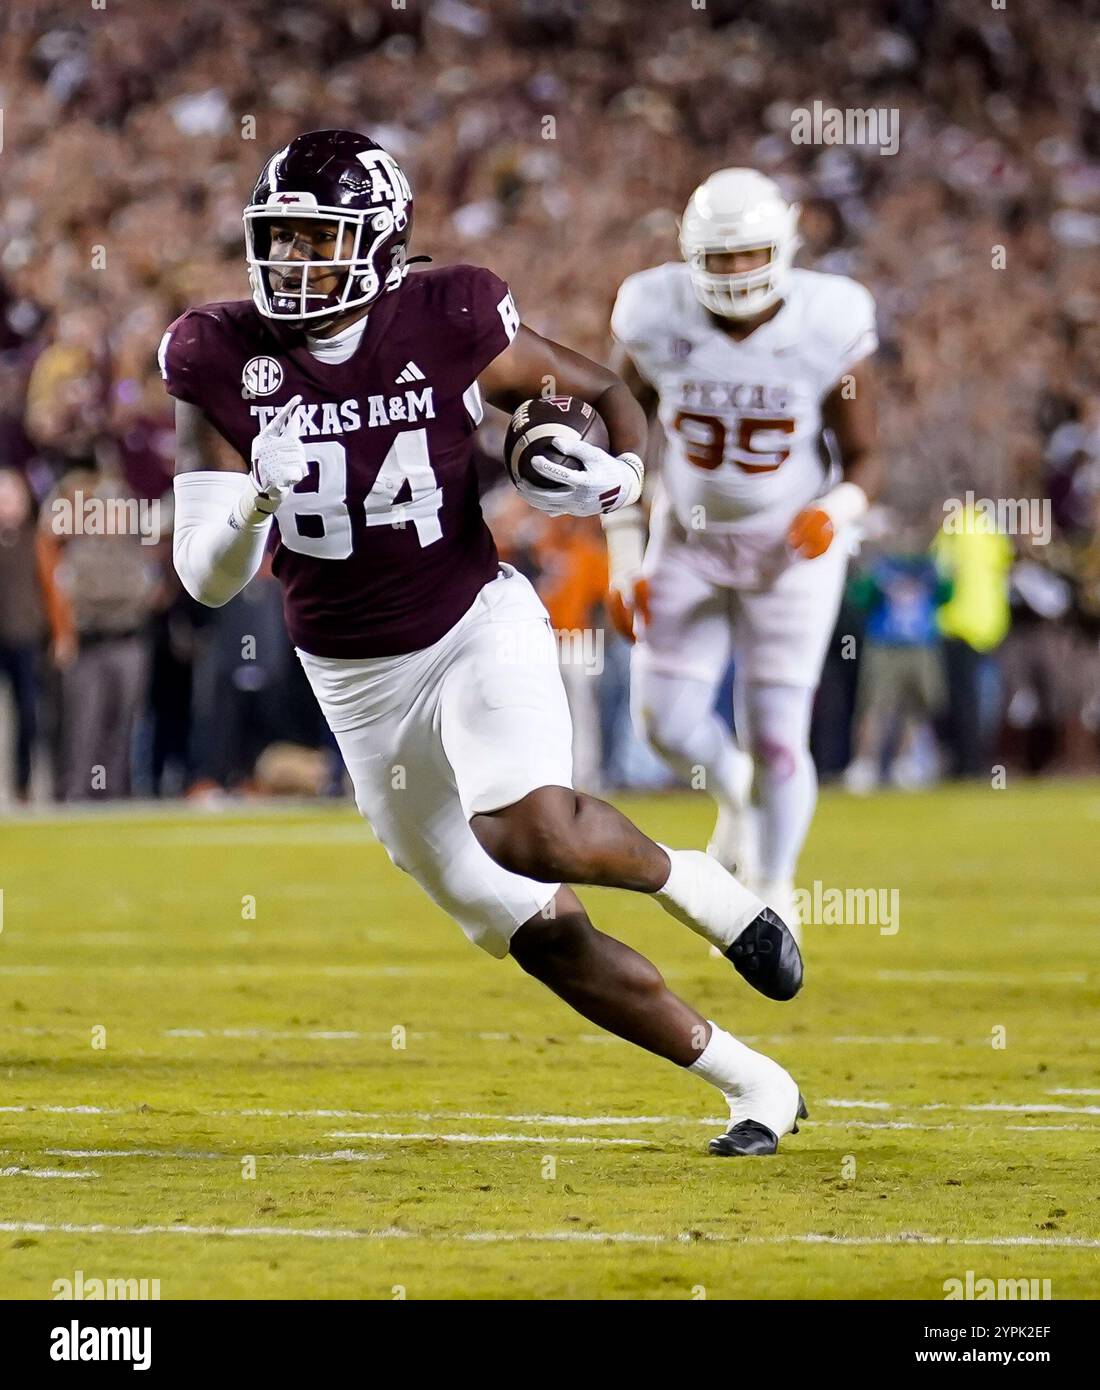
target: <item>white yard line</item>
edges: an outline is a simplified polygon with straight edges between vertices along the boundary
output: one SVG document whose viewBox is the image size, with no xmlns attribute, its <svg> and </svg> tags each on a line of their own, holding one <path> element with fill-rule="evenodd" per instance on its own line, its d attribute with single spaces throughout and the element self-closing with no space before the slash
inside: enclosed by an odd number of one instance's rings
<svg viewBox="0 0 1100 1390">
<path fill-rule="evenodd" d="M 189 1109 L 166 1105 L 155 1110 L 164 1118 L 181 1119 L 280 1119 L 423 1120 L 432 1123 L 472 1120 L 513 1125 L 546 1125 L 563 1128 L 602 1125 L 721 1125 L 725 1120 L 694 1115 L 550 1115 L 541 1111 L 510 1113 L 491 1111 L 355 1111 L 341 1108 L 279 1109 L 255 1106 L 239 1109 Z M 869 1111 L 952 1111 L 973 1115 L 1100 1115 L 1100 1105 L 1064 1105 L 1041 1101 L 1023 1103 L 994 1101 L 976 1105 L 951 1105 L 943 1101 L 930 1101 L 920 1105 L 897 1101 L 871 1101 L 842 1097 L 824 1097 L 811 1102 L 818 1108 Z M 0 1113 L 7 1115 L 125 1115 L 139 1111 L 119 1106 L 80 1105 L 0 1105 Z M 922 1126 L 933 1129 L 959 1126 Z M 808 1123 L 829 1123 L 819 1118 Z M 891 1127 L 901 1127 L 901 1122 L 891 1122 Z M 1034 1124 L 1023 1129 L 1040 1129 Z M 1098 1129 L 1087 1125 L 1081 1129 Z"/>
<path fill-rule="evenodd" d="M 866 1237 L 811 1233 L 781 1236 L 734 1236 L 685 1232 L 673 1235 L 565 1230 L 521 1232 L 466 1231 L 423 1233 L 395 1227 L 370 1230 L 265 1226 L 243 1227 L 175 1225 L 120 1226 L 103 1224 L 0 1222 L 0 1232 L 19 1234 L 63 1234 L 147 1237 L 158 1235 L 179 1236 L 332 1240 L 426 1240 L 436 1245 L 448 1242 L 497 1243 L 535 1242 L 641 1244 L 669 1246 L 713 1243 L 744 1246 L 825 1245 L 862 1247 L 873 1246 L 926 1246 L 1076 1248 L 1100 1249 L 1100 1239 L 1082 1237 L 986 1236 L 965 1238 L 917 1233 Z"/>
<path fill-rule="evenodd" d="M 1014 1103 L 993 1102 L 970 1104 L 955 1104 L 942 1102 L 912 1103 L 830 1098 L 824 1098 L 812 1102 L 818 1106 L 847 1109 L 906 1110 L 928 1112 L 945 1110 L 966 1113 L 1062 1113 L 1076 1115 L 1089 1115 L 1100 1114 L 1100 1106 L 1077 1106 L 1046 1102 Z"/>
<path fill-rule="evenodd" d="M 1094 1135 L 1098 1132 L 1096 1126 L 1088 1125 L 1062 1124 L 1047 1125 L 1037 1124 L 1033 1125 L 1011 1125 L 1005 1126 L 1006 1131 L 1025 1133 L 1041 1133 L 1059 1131 L 1086 1132 Z"/>
<path fill-rule="evenodd" d="M 878 1100 L 838 1099 L 822 1099 L 819 1104 L 835 1108 L 853 1108 L 887 1110 L 892 1108 L 892 1102 Z"/>
<path fill-rule="evenodd" d="M 37 1113 L 107 1115 L 114 1115 L 126 1113 L 122 1108 L 103 1108 L 98 1106 L 86 1105 L 65 1106 L 44 1104 L 46 1105 L 18 1105 L 0 1106 L 0 1113 Z"/>
<path fill-rule="evenodd" d="M 988 1103 L 965 1105 L 953 1105 L 942 1103 L 928 1103 L 917 1108 L 927 1111 L 946 1109 L 961 1111 L 965 1113 L 1034 1113 L 1038 1114 L 1053 1113 L 1079 1115 L 1100 1115 L 1100 1106 L 1075 1106 L 1059 1104 L 1036 1103 Z"/>
<path fill-rule="evenodd" d="M 65 1170 L 44 1168 L 40 1169 L 17 1166 L 11 1166 L 0 1169 L 0 1177 L 6 1178 L 17 1177 L 27 1177 L 41 1179 L 93 1179 L 101 1177 L 98 1172 L 91 1170 Z"/>
<path fill-rule="evenodd" d="M 324 1152 L 286 1153 L 203 1152 L 179 1149 L 71 1149 L 49 1148 L 42 1151 L 47 1156 L 89 1159 L 96 1158 L 141 1158 L 239 1162 L 246 1157 L 254 1157 L 258 1164 L 279 1161 L 323 1162 L 328 1161 L 380 1161 L 383 1156 L 377 1153 L 370 1153 L 347 1149 Z"/>
<path fill-rule="evenodd" d="M 176 1038 L 218 1037 L 223 1038 L 255 1038 L 275 1040 L 341 1041 L 348 1040 L 391 1040 L 393 1035 L 390 1031 L 366 1032 L 351 1030 L 318 1030 L 302 1031 L 255 1028 L 193 1029 L 176 1028 L 164 1030 L 162 1036 Z M 406 1038 L 422 1037 L 426 1035 L 407 1033 Z"/>
<path fill-rule="evenodd" d="M 215 1028 L 178 1027 L 162 1030 L 162 1036 L 173 1038 L 233 1038 L 252 1037 L 277 1040 L 355 1040 L 388 1041 L 393 1035 L 388 1031 L 334 1030 L 293 1031 L 256 1028 Z M 913 1046 L 945 1045 L 949 1040 L 934 1036 L 890 1035 L 839 1035 L 826 1037 L 807 1035 L 782 1035 L 765 1037 L 746 1035 L 741 1039 L 747 1043 L 790 1043 L 846 1045 Z M 525 1039 L 520 1035 L 505 1032 L 465 1030 L 423 1030 L 408 1032 L 408 1038 L 466 1037 L 491 1042 L 518 1040 L 539 1041 L 533 1037 Z M 622 1041 L 609 1035 L 579 1034 L 567 1040 L 588 1043 L 612 1043 Z M 17 1028 L 3 1031 L 24 1031 Z"/>
<path fill-rule="evenodd" d="M 965 1125 L 949 1123 L 936 1124 L 912 1121 L 828 1120 L 811 1120 L 806 1123 L 811 1127 L 822 1128 L 903 1130 L 968 1132 L 976 1127 L 972 1124 Z M 1022 1133 L 1047 1133 L 1053 1131 L 1072 1131 L 1089 1133 L 1095 1135 L 1100 1132 L 1097 1126 L 1068 1124 L 1062 1125 L 1033 1124 L 1029 1125 L 1006 1125 L 1003 1130 Z"/>
<path fill-rule="evenodd" d="M 503 1120 L 515 1123 L 540 1123 L 564 1127 L 606 1125 L 665 1126 L 669 1125 L 700 1126 L 712 1129 L 723 1128 L 729 1121 L 723 1118 L 700 1119 L 692 1117 L 646 1116 L 628 1118 L 619 1116 L 585 1117 L 466 1115 L 441 1117 L 422 1112 L 414 1117 L 402 1111 L 355 1116 L 380 1119 L 432 1118 Z M 40 1151 L 48 1156 L 79 1158 L 133 1158 L 238 1161 L 245 1156 L 244 1152 L 208 1152 L 179 1149 L 73 1149 L 47 1148 Z M 944 1132 L 964 1130 L 972 1127 L 957 1124 L 894 1120 L 819 1120 L 808 1121 L 808 1127 L 820 1128 Z M 610 1144 L 627 1142 L 644 1143 L 644 1139 L 626 1140 L 603 1137 L 579 1140 L 561 1136 L 498 1136 L 467 1136 L 471 1142 L 536 1142 L 549 1144 L 580 1143 Z M 381 1156 L 345 1150 L 331 1153 L 257 1153 L 255 1157 L 270 1160 L 324 1161 L 339 1158 L 364 1160 Z M 1055 1124 L 1006 1125 L 1005 1131 L 1024 1133 L 1046 1133 L 1056 1131 L 1098 1133 L 1094 1125 Z M 402 1134 L 387 1136 L 393 1140 L 426 1138 L 453 1139 L 458 1143 L 463 1136 Z M 325 1137 L 351 1137 L 347 1132 L 333 1132 Z M 364 1134 L 356 1137 L 385 1137 Z"/>
<path fill-rule="evenodd" d="M 384 1131 L 336 1131 L 327 1133 L 325 1137 L 335 1139 L 352 1139 L 402 1143 L 428 1141 L 436 1142 L 482 1144 L 512 1143 L 546 1145 L 635 1146 L 648 1144 L 648 1140 L 636 1138 L 583 1136 L 550 1136 L 507 1134 L 440 1133 L 426 1132 L 399 1133 Z"/>
<path fill-rule="evenodd" d="M 495 1120 L 521 1124 L 540 1124 L 564 1127 L 606 1125 L 649 1125 L 712 1124 L 720 1122 L 712 1119 L 699 1120 L 695 1117 L 673 1116 L 620 1116 L 610 1115 L 588 1116 L 576 1116 L 545 1114 L 516 1114 L 496 1115 L 483 1112 L 461 1112 L 447 1118 L 491 1121 Z M 444 1117 L 425 1112 L 420 1118 L 431 1120 Z M 395 1113 L 378 1118 L 399 1118 Z"/>
<path fill-rule="evenodd" d="M 390 978 L 443 976 L 453 974 L 450 967 L 439 965 L 379 966 L 295 963 L 285 965 L 263 964 L 230 964 L 184 963 L 157 965 L 89 962 L 78 964 L 21 964 L 0 966 L 0 975 L 120 975 L 144 977 L 166 976 L 174 979 L 186 974 L 230 976 L 244 975 L 256 978 L 298 977 L 303 976 Z"/>
<path fill-rule="evenodd" d="M 887 982 L 913 982 L 975 984 L 987 985 L 996 984 L 1031 986 L 1038 984 L 1086 984 L 1089 977 L 1087 972 L 1062 972 L 1036 971 L 1031 974 L 1001 973 L 989 973 L 970 970 L 912 970 L 897 969 L 875 971 L 873 978 Z"/>
<path fill-rule="evenodd" d="M 945 1045 L 946 1040 L 940 1037 L 931 1036 L 890 1035 L 884 1036 L 862 1035 L 837 1035 L 826 1040 L 835 1045 L 917 1046 Z"/>
<path fill-rule="evenodd" d="M 41 1151 L 47 1156 L 85 1159 L 127 1157 L 172 1158 L 195 1160 L 210 1160 L 239 1157 L 237 1155 L 176 1149 L 172 1150 L 140 1149 L 78 1149 L 48 1148 Z"/>
<path fill-rule="evenodd" d="M 816 1127 L 827 1128 L 907 1131 L 913 1130 L 938 1132 L 958 1130 L 960 1127 L 950 1123 L 936 1124 L 910 1121 L 831 1120 L 818 1120 L 810 1122 Z"/>
<path fill-rule="evenodd" d="M 293 1155 L 275 1155 L 276 1158 L 285 1157 L 289 1159 L 306 1162 L 349 1161 L 363 1162 L 370 1161 L 380 1161 L 384 1158 L 382 1154 L 365 1152 L 348 1149 L 344 1149 L 326 1153 L 304 1153 Z M 258 1154 L 257 1158 L 266 1161 L 270 1156 Z"/>
<path fill-rule="evenodd" d="M 328 1029 L 295 1030 L 254 1027 L 178 1027 L 162 1029 L 159 1036 L 171 1039 L 252 1039 L 276 1041 L 331 1042 L 357 1041 L 390 1043 L 393 1035 L 390 1030 Z M 884 1047 L 960 1045 L 958 1041 L 931 1035 L 742 1035 L 740 1040 L 751 1046 L 800 1046 L 804 1047 L 865 1045 Z M 445 1038 L 463 1038 L 486 1042 L 542 1042 L 542 1037 L 497 1031 L 454 1029 L 407 1030 L 406 1039 L 412 1041 Z M 442 972 L 438 967 L 388 967 L 316 966 L 313 973 L 334 974 L 374 974 L 397 977 Z M 0 1032 L 25 1036 L 61 1036 L 83 1034 L 83 1029 L 0 1024 Z M 50 965 L 0 966 L 0 974 L 56 974 L 70 968 Z M 582 1033 L 566 1036 L 563 1041 L 606 1045 L 627 1044 L 611 1035 Z M 211 969 L 224 974 L 249 973 L 253 966 L 212 967 L 187 965 L 162 968 L 178 976 L 181 970 Z M 1047 1092 L 1052 1095 L 1100 1095 L 1100 1089 L 1062 1090 Z M 259 967 L 259 973 L 296 973 L 298 967 Z M 90 965 L 76 969 L 126 971 L 128 967 Z M 988 1039 L 976 1039 L 962 1045 L 988 1047 Z M 133 973 L 147 973 L 149 969 L 161 971 L 161 967 L 133 967 Z"/>
</svg>

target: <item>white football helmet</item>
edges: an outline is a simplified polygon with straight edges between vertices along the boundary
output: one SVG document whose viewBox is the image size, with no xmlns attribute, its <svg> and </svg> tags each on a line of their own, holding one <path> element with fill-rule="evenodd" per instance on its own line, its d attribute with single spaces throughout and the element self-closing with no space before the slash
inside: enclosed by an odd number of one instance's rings
<svg viewBox="0 0 1100 1390">
<path fill-rule="evenodd" d="M 797 232 L 799 205 L 786 203 L 776 182 L 747 167 L 718 170 L 694 191 L 682 217 L 680 232 L 681 254 L 688 265 L 695 294 L 707 309 L 730 318 L 750 318 L 776 303 L 784 294 L 789 270 L 800 241 Z M 758 269 L 734 274 L 719 274 L 707 270 L 707 254 L 764 249 L 770 251 L 769 263 Z"/>
</svg>

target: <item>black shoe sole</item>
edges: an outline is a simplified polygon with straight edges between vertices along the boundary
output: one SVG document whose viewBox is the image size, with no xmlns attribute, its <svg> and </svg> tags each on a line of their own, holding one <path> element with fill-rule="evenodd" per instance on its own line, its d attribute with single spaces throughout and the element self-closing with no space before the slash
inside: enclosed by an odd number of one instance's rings
<svg viewBox="0 0 1100 1390">
<path fill-rule="evenodd" d="M 803 964 L 799 948 L 787 926 L 772 909 L 766 907 L 742 932 L 724 953 L 738 972 L 754 989 L 775 1001 L 786 1002 L 798 993 L 803 983 Z"/>
</svg>

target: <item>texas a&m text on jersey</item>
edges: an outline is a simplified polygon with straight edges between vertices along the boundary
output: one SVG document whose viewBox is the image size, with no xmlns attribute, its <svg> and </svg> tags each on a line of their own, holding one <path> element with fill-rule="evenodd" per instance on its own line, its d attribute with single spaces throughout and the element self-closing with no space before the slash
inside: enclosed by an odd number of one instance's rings
<svg viewBox="0 0 1100 1390">
<path fill-rule="evenodd" d="M 351 357 L 342 362 L 319 361 L 299 335 L 262 317 L 251 300 L 189 310 L 169 330 L 161 350 L 167 388 L 176 398 L 199 406 L 229 444 L 247 459 L 253 437 L 291 396 L 302 396 L 295 420 L 309 466 L 309 478 L 296 486 L 278 509 L 273 570 L 282 583 L 289 633 L 297 646 L 316 655 L 364 657 L 407 652 L 430 645 L 453 625 L 496 571 L 496 549 L 482 516 L 471 459 L 472 437 L 483 413 L 476 377 L 513 339 L 520 323 L 507 285 L 485 268 L 459 266 L 419 272 L 370 310 L 370 328 Z"/>
<path fill-rule="evenodd" d="M 805 1112 L 797 1084 L 777 1062 L 750 1050 L 670 993 L 652 964 L 596 929 L 567 884 L 594 883 L 650 895 L 665 911 L 713 944 L 752 986 L 774 1000 L 789 1000 L 802 985 L 801 954 L 782 920 L 711 856 L 659 846 L 610 805 L 573 789 L 571 721 L 547 613 L 527 579 L 499 560 L 479 503 L 471 452 L 483 397 L 512 411 L 554 380 L 557 397 L 591 403 L 607 428 L 607 451 L 568 427 L 548 440 L 570 463 L 535 458 L 556 484 L 547 489 L 516 472 L 512 483 L 530 505 L 553 515 L 607 516 L 632 506 L 642 493 L 645 417 L 620 377 L 522 325 L 507 286 L 488 270 L 465 266 L 407 273 L 413 195 L 401 169 L 375 142 L 353 131 L 303 134 L 267 160 L 244 216 L 253 300 L 192 309 L 173 325 L 160 345 L 163 375 L 177 402 L 176 567 L 191 594 L 215 606 L 230 601 L 257 571 L 275 518 L 275 562 L 292 641 L 352 779 L 357 805 L 390 855 L 489 955 L 512 957 L 584 1016 L 717 1085 L 730 1106 L 730 1125 L 715 1154 L 772 1153 Z M 211 467 L 214 434 L 252 466 L 247 478 Z"/>
</svg>

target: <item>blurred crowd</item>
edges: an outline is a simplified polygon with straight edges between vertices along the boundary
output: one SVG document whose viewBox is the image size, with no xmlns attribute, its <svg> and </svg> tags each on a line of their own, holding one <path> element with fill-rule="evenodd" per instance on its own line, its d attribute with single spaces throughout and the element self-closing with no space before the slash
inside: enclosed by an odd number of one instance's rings
<svg viewBox="0 0 1100 1390">
<path fill-rule="evenodd" d="M 416 194 L 415 252 L 488 264 L 511 283 L 523 317 L 538 330 L 603 359 L 611 304 L 625 274 L 676 256 L 676 219 L 694 185 L 721 164 L 761 167 L 803 203 L 801 264 L 855 275 L 879 301 L 887 505 L 857 564 L 818 701 L 814 746 L 821 766 L 859 790 L 887 776 L 902 782 L 985 771 L 998 757 L 1031 769 L 1096 766 L 1100 610 L 1100 8 L 1095 0 L 1037 0 L 1004 8 L 943 0 L 531 0 L 131 0 L 123 6 L 28 0 L 0 15 L 0 701 L 7 700 L 9 796 L 83 797 L 340 788 L 340 772 L 283 633 L 275 582 L 265 575 L 223 611 L 202 611 L 182 593 L 170 566 L 172 415 L 156 367 L 162 331 L 189 304 L 245 296 L 240 211 L 265 156 L 303 129 L 349 125 L 369 132 L 404 164 Z M 625 648 L 605 627 L 600 533 L 585 523 L 546 526 L 499 491 L 498 421 L 484 437 L 487 506 L 502 547 L 535 577 L 561 628 L 599 632 L 600 657 L 567 677 L 579 719 L 578 759 L 588 785 L 661 783 L 665 773 L 625 732 Z M 897 110 L 900 149 L 794 143 L 791 113 L 814 105 Z M 979 541 L 976 528 L 945 538 L 943 502 L 966 497 L 1046 500 L 1051 527 Z M 149 525 L 88 524 L 129 507 Z"/>
</svg>

